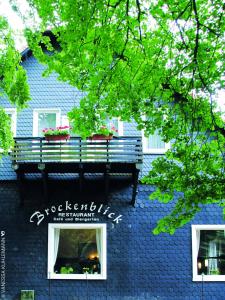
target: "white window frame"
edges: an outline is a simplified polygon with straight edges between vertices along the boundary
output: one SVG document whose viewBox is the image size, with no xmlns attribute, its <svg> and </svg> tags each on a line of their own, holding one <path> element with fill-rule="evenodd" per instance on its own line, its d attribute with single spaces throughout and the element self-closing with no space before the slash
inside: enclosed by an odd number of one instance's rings
<svg viewBox="0 0 225 300">
<path fill-rule="evenodd" d="M 69 119 L 67 115 L 65 114 L 66 115 L 62 115 L 61 118 L 61 126 L 70 126 L 69 121 Z"/>
<path fill-rule="evenodd" d="M 48 108 L 42 109 L 43 108 L 39 109 L 34 109 L 33 112 L 33 137 L 37 137 L 38 135 L 38 117 L 39 113 L 56 113 L 56 127 L 60 126 L 61 118 L 61 109 L 57 108 Z"/>
<path fill-rule="evenodd" d="M 90 224 L 84 223 L 76 223 L 78 224 L 70 223 L 71 224 L 65 223 L 49 223 L 48 228 L 48 269 L 47 278 L 50 279 L 58 279 L 85 280 L 106 280 L 107 278 L 107 260 L 106 256 L 107 252 L 106 228 L 106 224 L 100 223 L 96 224 L 94 223 Z M 54 250 L 54 230 L 57 229 L 101 229 L 102 252 L 101 263 L 101 274 L 56 274 L 53 269 L 54 267 L 52 262 L 53 256 L 52 254 Z"/>
<path fill-rule="evenodd" d="M 118 134 L 119 136 L 123 136 L 124 134 L 123 121 L 121 121 L 118 117 Z"/>
<path fill-rule="evenodd" d="M 192 265 L 193 277 L 193 281 L 225 281 L 225 275 L 198 275 L 198 270 L 197 261 L 198 253 L 197 249 L 198 241 L 198 235 L 199 237 L 198 231 L 203 230 L 225 230 L 225 224 L 220 224 L 222 225 L 192 225 Z"/>
<path fill-rule="evenodd" d="M 165 154 L 168 149 L 169 151 L 170 147 L 170 141 L 169 143 L 165 143 L 165 147 L 163 148 L 157 148 L 159 149 L 153 148 L 149 148 L 148 145 L 148 137 L 145 136 L 144 130 L 142 130 L 142 137 L 143 149 L 143 153 L 146 154 Z"/>
<path fill-rule="evenodd" d="M 4 108 L 4 109 L 6 113 L 7 114 L 11 114 L 12 118 L 11 116 L 11 131 L 13 132 L 13 136 L 16 137 L 17 121 L 17 112 L 16 108 Z"/>
</svg>

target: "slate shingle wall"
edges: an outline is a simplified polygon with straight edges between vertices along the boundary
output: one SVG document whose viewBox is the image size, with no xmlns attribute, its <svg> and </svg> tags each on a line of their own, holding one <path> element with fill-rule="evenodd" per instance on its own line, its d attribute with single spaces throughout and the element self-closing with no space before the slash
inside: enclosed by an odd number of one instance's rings
<svg viewBox="0 0 225 300">
<path fill-rule="evenodd" d="M 39 226 L 29 223 L 29 218 L 33 212 L 40 208 L 41 195 L 40 182 L 31 182 L 26 184 L 26 203 L 23 209 L 18 208 L 19 200 L 16 183 L 12 182 L 1 182 L 0 187 L 0 229 L 6 231 L 6 281 L 7 299 L 17 299 L 21 289 L 35 289 L 36 300 L 73 300 L 153 300 L 223 300 L 225 293 L 225 286 L 223 282 L 206 282 L 203 287 L 204 297 L 202 299 L 202 282 L 192 282 L 191 229 L 190 224 L 179 230 L 172 236 L 164 235 L 155 236 L 150 233 L 159 218 L 168 212 L 168 206 L 148 201 L 148 196 L 151 191 L 150 187 L 140 185 L 136 209 L 127 204 L 131 197 L 130 188 L 127 184 L 114 184 L 111 193 L 109 206 L 112 211 L 123 215 L 123 221 L 119 224 L 113 224 L 100 214 L 100 222 L 107 223 L 107 270 L 108 276 L 107 280 L 100 281 L 64 280 L 47 280 L 47 236 L 48 222 L 53 222 L 53 215 L 45 219 Z M 74 189 L 74 183 L 60 181 L 50 183 L 51 203 L 64 203 L 65 200 L 78 202 L 78 195 Z M 221 212 L 217 207 L 210 205 L 196 217 L 192 224 L 219 224 L 224 223 Z M 85 200 L 101 201 L 100 182 L 87 182 Z M 50 205 L 43 206 L 41 211 Z"/>
<path fill-rule="evenodd" d="M 100 222 L 107 222 L 107 243 L 108 279 L 104 281 L 91 281 L 87 283 L 83 281 L 47 280 L 47 223 L 54 221 L 50 218 L 45 220 L 39 227 L 29 222 L 29 217 L 35 210 L 40 209 L 40 202 L 43 198 L 40 181 L 28 182 L 25 189 L 27 202 L 23 209 L 19 208 L 18 188 L 15 182 L 5 181 L 0 183 L 0 230 L 6 230 L 6 279 L 7 299 L 19 299 L 19 293 L 21 289 L 35 289 L 36 300 L 151 300 L 219 300 L 224 299 L 225 287 L 223 282 L 204 283 L 204 298 L 202 298 L 202 283 L 192 282 L 191 247 L 191 229 L 190 224 L 181 229 L 173 236 L 162 235 L 154 237 L 151 233 L 158 219 L 168 212 L 168 206 L 147 201 L 151 188 L 147 186 L 140 186 L 137 201 L 137 207 L 133 208 L 127 204 L 131 196 L 131 186 L 118 186 L 118 182 L 113 183 L 114 188 L 110 195 L 110 205 L 112 210 L 123 215 L 123 221 L 117 225 L 113 225 L 103 217 Z M 57 82 L 55 73 L 47 78 L 40 77 L 45 67 L 38 64 L 34 58 L 32 56 L 22 64 L 27 69 L 32 98 L 28 108 L 20 112 L 17 121 L 17 136 L 31 136 L 33 128 L 33 108 L 60 108 L 63 115 L 79 102 L 83 94 L 65 83 Z M 69 182 L 52 183 L 51 192 L 51 201 L 77 201 L 76 185 Z M 219 209 L 214 206 L 210 206 L 197 216 L 193 223 L 206 224 L 220 224 L 224 223 Z M 0 165 L 0 180 L 15 180 L 15 174 L 11 168 L 9 158 L 4 158 Z M 124 135 L 142 135 L 136 129 L 135 124 L 124 122 Z M 151 155 L 145 155 L 141 176 L 146 174 L 155 156 Z M 86 200 L 101 200 L 101 192 L 87 189 Z M 9 107 L 7 101 L 1 100 L 2 105 Z"/>
</svg>

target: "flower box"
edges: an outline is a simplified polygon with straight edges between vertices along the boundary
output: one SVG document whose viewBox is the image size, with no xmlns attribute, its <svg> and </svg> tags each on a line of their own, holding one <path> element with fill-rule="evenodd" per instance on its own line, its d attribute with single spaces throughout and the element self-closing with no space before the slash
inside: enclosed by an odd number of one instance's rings
<svg viewBox="0 0 225 300">
<path fill-rule="evenodd" d="M 94 134 L 90 137 L 88 138 L 91 140 L 112 140 L 113 136 L 113 134 L 106 135 L 100 134 Z"/>
<path fill-rule="evenodd" d="M 70 137 L 69 133 L 68 135 L 45 135 L 45 139 L 48 141 L 55 141 L 64 140 L 68 140 Z"/>
<path fill-rule="evenodd" d="M 95 133 L 94 133 L 87 139 L 94 140 L 112 140 L 114 135 L 118 133 L 118 131 L 113 125 L 110 129 L 105 125 L 104 125 L 99 128 L 96 129 Z"/>
<path fill-rule="evenodd" d="M 70 137 L 70 131 L 69 133 L 70 127 L 68 126 L 59 126 L 61 127 L 51 128 L 46 128 L 42 130 L 44 136 L 47 141 L 51 141 L 68 140 Z"/>
</svg>

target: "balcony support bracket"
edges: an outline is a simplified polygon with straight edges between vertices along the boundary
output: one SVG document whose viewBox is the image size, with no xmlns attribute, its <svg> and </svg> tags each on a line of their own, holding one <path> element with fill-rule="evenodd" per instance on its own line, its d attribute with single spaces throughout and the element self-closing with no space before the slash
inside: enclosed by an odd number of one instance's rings
<svg viewBox="0 0 225 300">
<path fill-rule="evenodd" d="M 44 168 L 42 171 L 41 169 L 42 178 L 43 188 L 44 198 L 44 202 L 47 203 L 48 201 L 48 174 Z"/>
<path fill-rule="evenodd" d="M 104 202 L 106 205 L 108 202 L 109 186 L 109 178 L 110 168 L 111 168 L 110 164 L 106 164 L 106 168 L 104 173 L 105 187 Z"/>
<path fill-rule="evenodd" d="M 81 162 L 79 165 L 79 189 L 80 195 L 82 194 L 83 186 L 84 174 L 83 165 Z"/>
<path fill-rule="evenodd" d="M 130 202 L 133 207 L 135 207 L 136 198 L 138 191 L 137 189 L 138 185 L 138 181 L 139 171 L 141 170 L 137 169 L 132 173 L 133 189 L 132 194 L 132 198 L 131 202 Z"/>
<path fill-rule="evenodd" d="M 17 176 L 18 184 L 19 191 L 20 205 L 22 208 L 24 205 L 24 188 L 23 184 L 25 176 L 25 174 L 20 172 L 17 172 Z"/>
</svg>

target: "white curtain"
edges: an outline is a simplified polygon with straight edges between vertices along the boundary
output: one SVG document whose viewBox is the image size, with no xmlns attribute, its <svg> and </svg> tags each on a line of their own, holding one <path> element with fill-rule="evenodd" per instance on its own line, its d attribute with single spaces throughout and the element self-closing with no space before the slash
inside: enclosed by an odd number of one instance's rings
<svg viewBox="0 0 225 300">
<path fill-rule="evenodd" d="M 218 250 L 217 247 L 217 241 L 215 240 L 209 242 L 208 253 L 209 260 L 208 261 L 208 274 L 211 274 L 211 271 L 217 270 L 218 268 L 218 264 L 217 259 L 211 258 L 209 257 L 216 257 L 218 256 L 217 251 Z"/>
<path fill-rule="evenodd" d="M 60 230 L 59 228 L 55 228 L 54 231 L 54 246 L 53 261 L 53 269 L 54 271 L 54 266 L 56 262 L 58 253 L 59 242 L 60 234 Z"/>
<path fill-rule="evenodd" d="M 99 259 L 100 265 L 101 263 L 102 253 L 102 249 L 101 234 L 101 229 L 99 228 L 97 229 L 96 230 L 96 240 L 97 248 Z"/>
<path fill-rule="evenodd" d="M 149 135 L 148 142 L 148 148 L 153 149 L 163 149 L 165 148 L 165 144 L 162 140 L 161 136 L 159 135 L 157 131 L 152 135 Z"/>
<path fill-rule="evenodd" d="M 197 251 L 197 256 L 198 256 L 200 244 L 200 230 L 196 230 L 196 237 Z"/>
</svg>

